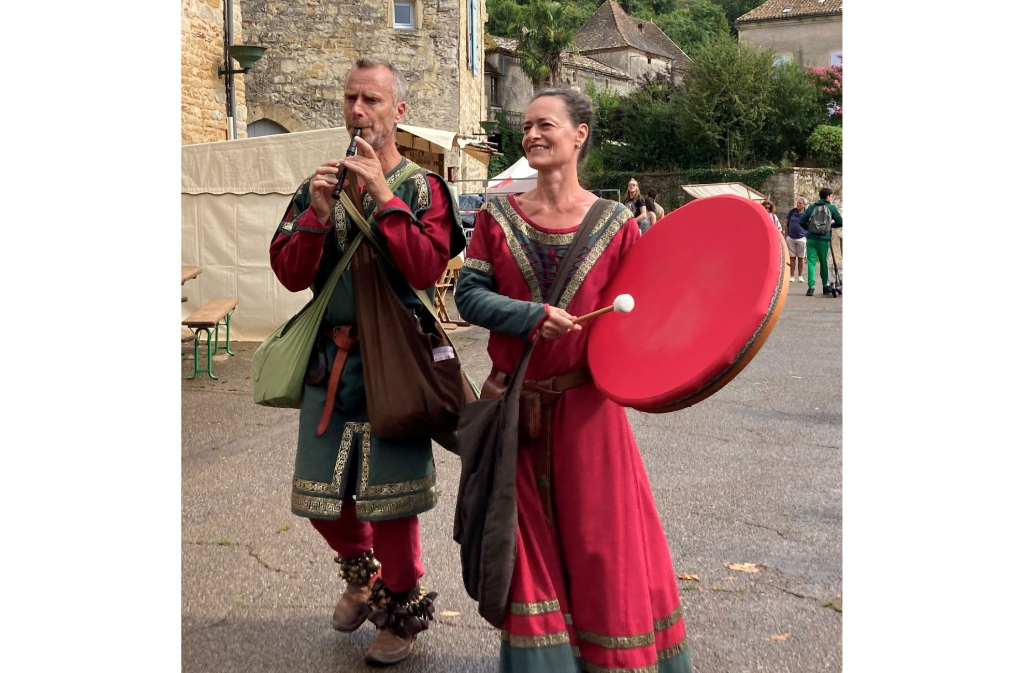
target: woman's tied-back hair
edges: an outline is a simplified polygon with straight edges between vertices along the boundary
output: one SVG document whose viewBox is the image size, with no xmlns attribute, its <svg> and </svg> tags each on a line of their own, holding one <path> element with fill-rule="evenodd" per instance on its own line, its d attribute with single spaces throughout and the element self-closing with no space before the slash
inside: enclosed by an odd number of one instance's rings
<svg viewBox="0 0 1024 673">
<path fill-rule="evenodd" d="M 594 128 L 593 123 L 593 111 L 590 99 L 585 94 L 569 88 L 549 88 L 539 92 L 531 99 L 531 103 L 541 97 L 546 96 L 553 96 L 561 99 L 573 123 L 578 126 L 585 123 L 588 127 L 588 133 L 579 150 L 578 162 L 582 163 L 588 153 Z"/>
<path fill-rule="evenodd" d="M 391 72 L 393 79 L 392 85 L 393 103 L 396 107 L 399 103 L 406 101 L 407 95 L 407 83 L 402 73 L 392 64 L 386 60 L 364 57 L 358 59 L 352 69 L 371 69 L 379 67 L 385 67 Z"/>
</svg>

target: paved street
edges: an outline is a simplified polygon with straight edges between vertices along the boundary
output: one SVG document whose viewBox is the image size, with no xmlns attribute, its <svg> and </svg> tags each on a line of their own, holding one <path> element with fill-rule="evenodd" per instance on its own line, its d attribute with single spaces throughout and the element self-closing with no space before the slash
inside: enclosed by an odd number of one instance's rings
<svg viewBox="0 0 1024 673">
<path fill-rule="evenodd" d="M 750 365 L 718 394 L 690 409 L 664 415 L 630 414 L 678 573 L 697 575 L 700 581 L 679 581 L 694 664 L 699 673 L 839 671 L 842 663 L 842 298 L 805 297 L 806 285 L 793 282 L 783 314 L 768 341 Z M 183 380 L 192 367 L 191 356 L 182 360 L 182 671 L 327 673 L 370 670 L 361 657 L 375 630 L 368 624 L 350 636 L 332 631 L 328 620 L 342 586 L 331 553 L 306 520 L 290 515 L 289 503 L 298 411 L 262 408 L 251 404 L 249 360 L 258 343 L 233 345 L 237 357 L 216 356 L 214 370 L 221 380 Z M 425 585 L 440 592 L 437 608 L 445 613 L 417 642 L 416 653 L 394 671 L 478 673 L 497 671 L 498 634 L 477 615 L 462 587 L 457 545 L 450 539 L 459 466 L 457 458 L 437 448 L 438 482 L 443 494 L 438 508 L 421 517 Z M 471 376 L 479 383 L 488 369 L 485 331 L 468 327 L 453 336 Z M 764 563 L 757 573 L 746 573 L 727 569 L 723 563 Z"/>
</svg>

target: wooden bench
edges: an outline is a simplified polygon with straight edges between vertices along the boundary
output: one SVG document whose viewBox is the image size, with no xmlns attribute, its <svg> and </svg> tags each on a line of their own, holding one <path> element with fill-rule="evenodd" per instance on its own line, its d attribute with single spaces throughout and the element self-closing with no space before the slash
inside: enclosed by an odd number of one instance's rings
<svg viewBox="0 0 1024 673">
<path fill-rule="evenodd" d="M 219 327 L 223 324 L 226 329 L 226 336 L 224 348 L 229 355 L 235 355 L 230 349 L 230 321 L 231 315 L 239 302 L 235 299 L 213 299 L 182 321 L 182 324 L 190 329 L 195 337 L 199 337 L 201 333 L 206 333 L 207 357 L 207 363 L 205 368 L 199 368 L 199 349 L 201 338 L 194 338 L 194 373 L 187 379 L 192 380 L 200 373 L 205 372 L 213 379 L 219 378 L 212 371 L 212 357 L 220 349 L 219 336 Z M 211 347 L 211 329 L 213 331 Z"/>
</svg>

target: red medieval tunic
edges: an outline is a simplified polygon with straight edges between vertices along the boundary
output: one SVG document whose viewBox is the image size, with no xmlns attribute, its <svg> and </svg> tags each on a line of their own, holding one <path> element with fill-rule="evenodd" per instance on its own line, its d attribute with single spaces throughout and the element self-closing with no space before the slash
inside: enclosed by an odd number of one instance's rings
<svg viewBox="0 0 1024 673">
<path fill-rule="evenodd" d="M 518 525 L 515 563 L 507 611 L 502 627 L 501 670 L 515 673 L 568 671 L 689 673 L 692 669 L 673 565 L 641 457 L 623 408 L 601 395 L 592 382 L 566 391 L 554 408 L 551 476 L 554 512 L 552 525 L 547 522 L 529 451 L 518 452 L 516 482 Z M 600 217 L 579 259 L 563 260 L 576 229 L 546 229 L 528 221 L 511 196 L 490 201 L 478 215 L 455 298 L 462 317 L 491 331 L 487 350 L 497 370 L 513 373 L 527 343 L 546 315 L 543 300 L 561 262 L 574 264 L 558 306 L 577 316 L 600 308 L 602 290 L 613 277 L 624 255 L 641 235 L 637 223 L 621 204 L 610 204 Z M 534 380 L 563 374 L 585 365 L 589 322 L 580 331 L 537 344 L 525 377 Z"/>
</svg>

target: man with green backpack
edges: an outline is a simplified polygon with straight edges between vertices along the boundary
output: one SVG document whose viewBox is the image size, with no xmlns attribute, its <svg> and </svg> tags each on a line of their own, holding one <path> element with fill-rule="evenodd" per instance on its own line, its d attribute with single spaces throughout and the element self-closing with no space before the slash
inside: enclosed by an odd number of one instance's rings
<svg viewBox="0 0 1024 673">
<path fill-rule="evenodd" d="M 430 435 L 385 439 L 377 437 L 369 421 L 362 343 L 369 326 L 359 333 L 353 272 L 348 266 L 357 247 L 374 244 L 387 259 L 386 276 L 402 305 L 424 326 L 431 322 L 432 309 L 423 303 L 450 260 L 466 247 L 452 192 L 442 178 L 411 163 L 398 152 L 395 133 L 406 111 L 406 84 L 403 76 L 387 61 L 363 58 L 350 71 L 344 86 L 344 117 L 357 154 L 322 164 L 296 191 L 270 245 L 271 265 L 282 284 L 294 293 L 312 287 L 316 313 L 309 334 L 317 334 L 307 366 L 304 354 L 294 359 L 303 367 L 304 381 L 288 396 L 273 397 L 256 388 L 271 385 L 261 380 L 254 356 L 254 393 L 257 403 L 300 408 L 298 442 L 292 486 L 291 512 L 308 519 L 333 550 L 347 586 L 336 606 L 331 623 L 337 631 L 353 632 L 369 619 L 379 630 L 365 655 L 368 663 L 388 666 L 409 656 L 416 634 L 429 627 L 435 594 L 419 587 L 423 575 L 417 515 L 434 508 L 438 495 Z M 452 348 L 434 350 L 433 360 L 456 358 Z M 341 174 L 346 175 L 340 203 L 333 194 Z"/>
<path fill-rule="evenodd" d="M 836 206 L 831 202 L 833 191 L 826 187 L 819 191 L 819 200 L 810 206 L 802 216 L 799 223 L 801 227 L 807 230 L 807 256 L 808 274 L 807 278 L 808 288 L 805 296 L 813 296 L 815 283 L 815 265 L 820 262 L 820 272 L 823 288 L 823 295 L 836 297 L 834 293 L 830 295 L 828 264 L 828 253 L 831 242 L 831 229 L 842 227 L 842 218 Z"/>
</svg>

